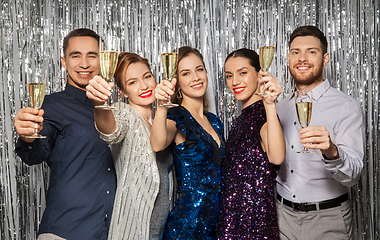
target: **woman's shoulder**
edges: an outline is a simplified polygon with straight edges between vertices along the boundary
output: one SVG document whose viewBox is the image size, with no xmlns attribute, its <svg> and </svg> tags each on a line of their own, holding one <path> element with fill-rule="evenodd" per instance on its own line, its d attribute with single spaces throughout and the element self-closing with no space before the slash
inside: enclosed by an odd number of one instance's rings
<svg viewBox="0 0 380 240">
<path fill-rule="evenodd" d="M 242 111 L 238 118 L 246 118 L 247 116 L 251 116 L 260 117 L 258 118 L 265 116 L 266 110 L 265 112 L 265 107 L 263 101 L 264 100 L 259 100 L 242 109 Z"/>
<path fill-rule="evenodd" d="M 139 114 L 138 113 L 137 109 L 136 109 L 130 105 L 126 103 L 122 102 L 116 102 L 111 105 L 115 107 L 115 110 L 113 111 L 114 115 L 117 115 L 126 117 L 130 118 L 131 117 L 137 117 L 135 116 Z"/>
<path fill-rule="evenodd" d="M 223 125 L 221 119 L 215 114 L 211 112 L 205 112 L 204 114 L 207 116 L 210 122 L 215 124 L 222 125 Z"/>
<path fill-rule="evenodd" d="M 173 107 L 168 109 L 168 114 L 167 112 L 168 118 L 175 120 L 174 119 L 182 118 L 185 117 L 189 115 L 189 112 L 183 106 L 179 106 L 177 107 Z"/>
<path fill-rule="evenodd" d="M 113 104 L 113 106 L 117 109 L 113 110 L 113 114 L 116 122 L 121 124 L 125 127 L 129 127 L 128 128 L 132 127 L 145 126 L 146 124 L 144 119 L 138 110 L 129 104 L 127 104 L 123 102 L 118 102 Z"/>
<path fill-rule="evenodd" d="M 188 139 L 196 139 L 199 134 L 200 130 L 199 129 L 199 125 L 194 118 L 187 109 L 182 106 L 177 106 L 179 107 L 173 107 L 168 110 L 167 118 L 174 121 L 176 124 L 176 128 L 181 132 L 186 135 Z"/>
<path fill-rule="evenodd" d="M 116 102 L 111 105 L 113 106 L 119 111 L 130 111 L 131 106 L 130 105 L 123 102 Z"/>
</svg>

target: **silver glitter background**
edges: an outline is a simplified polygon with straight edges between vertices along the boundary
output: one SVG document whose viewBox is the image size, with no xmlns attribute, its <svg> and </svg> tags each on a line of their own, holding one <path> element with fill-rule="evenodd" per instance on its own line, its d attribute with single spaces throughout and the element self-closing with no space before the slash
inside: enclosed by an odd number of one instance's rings
<svg viewBox="0 0 380 240">
<path fill-rule="evenodd" d="M 380 0 L 317 0 L 313 1 L 305 0 L 292 1 L 288 0 L 261 1 L 255 0 L 186 0 L 182 1 L 152 0 L 100 0 L 96 1 L 86 0 L 0 0 L 0 148 L 0 239 L 36 239 L 36 233 L 45 205 L 45 196 L 48 183 L 49 170 L 46 164 L 30 167 L 26 166 L 14 153 L 14 148 L 17 137 L 13 124 L 13 118 L 20 108 L 28 106 L 26 86 L 27 79 L 34 75 L 33 69 L 36 65 L 49 70 L 48 93 L 62 90 L 66 83 L 65 76 L 60 60 L 63 37 L 71 30 L 81 27 L 91 28 L 101 35 L 110 34 L 121 36 L 122 50 L 139 53 L 150 60 L 154 73 L 158 76 L 161 71 L 159 54 L 186 45 L 198 48 L 204 56 L 210 84 L 207 94 L 209 103 L 209 109 L 220 116 L 228 130 L 232 120 L 239 112 L 240 108 L 226 87 L 223 72 L 224 57 L 233 50 L 243 47 L 251 48 L 255 50 L 269 38 L 276 39 L 277 47 L 274 62 L 270 69 L 271 73 L 279 77 L 283 85 L 283 98 L 292 90 L 293 84 L 288 72 L 286 60 L 287 48 L 287 41 L 291 32 L 299 25 L 317 25 L 328 37 L 331 60 L 325 69 L 325 77 L 330 79 L 332 86 L 336 87 L 359 100 L 365 113 L 367 126 L 365 164 L 362 176 L 357 185 L 351 189 L 354 214 L 354 239 L 380 239 L 380 212 L 379 109 L 380 39 L 379 32 Z"/>
</svg>

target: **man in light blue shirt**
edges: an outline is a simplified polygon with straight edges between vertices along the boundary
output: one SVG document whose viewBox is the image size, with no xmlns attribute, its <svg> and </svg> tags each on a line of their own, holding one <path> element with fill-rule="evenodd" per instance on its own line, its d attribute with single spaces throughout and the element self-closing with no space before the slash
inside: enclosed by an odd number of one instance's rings
<svg viewBox="0 0 380 240">
<path fill-rule="evenodd" d="M 365 130 L 363 113 L 359 101 L 330 86 L 328 80 L 323 78 L 323 68 L 329 61 L 329 53 L 327 53 L 327 40 L 323 33 L 317 28 L 313 26 L 303 26 L 295 29 L 290 38 L 288 60 L 289 70 L 295 82 L 296 91 L 278 103 L 277 108 L 286 143 L 286 159 L 278 171 L 277 184 L 277 206 L 281 239 L 351 239 L 352 219 L 351 207 L 348 195 L 348 188 L 356 183 L 363 167 L 364 145 L 364 138 Z M 298 99 L 305 99 L 312 102 L 312 112 L 309 127 L 301 128 L 297 118 L 295 103 Z M 310 149 L 314 153 L 299 153 L 304 147 Z"/>
</svg>

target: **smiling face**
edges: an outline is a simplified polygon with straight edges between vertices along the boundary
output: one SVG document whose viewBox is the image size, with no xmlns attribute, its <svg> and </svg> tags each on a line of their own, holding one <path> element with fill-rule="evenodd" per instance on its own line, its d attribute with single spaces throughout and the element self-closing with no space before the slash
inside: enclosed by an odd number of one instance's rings
<svg viewBox="0 0 380 240">
<path fill-rule="evenodd" d="M 156 82 L 148 66 L 141 62 L 134 62 L 136 63 L 131 63 L 128 67 L 125 72 L 125 82 L 124 87 L 125 89 L 123 93 L 129 100 L 130 105 L 146 106 L 151 105 L 155 99 L 154 95 L 154 91 L 156 86 Z"/>
<path fill-rule="evenodd" d="M 243 108 L 250 105 L 254 102 L 256 98 L 254 94 L 257 90 L 258 82 L 258 73 L 254 67 L 250 65 L 249 59 L 242 57 L 231 57 L 226 61 L 225 66 L 225 74 L 227 85 L 230 90 L 234 95 L 236 99 L 242 102 Z"/>
<path fill-rule="evenodd" d="M 183 97 L 198 98 L 203 98 L 207 88 L 208 84 L 208 80 L 205 68 L 202 61 L 200 57 L 192 53 L 187 56 L 183 58 L 178 64 L 178 83 L 180 88 L 182 92 Z"/>
<path fill-rule="evenodd" d="M 323 54 L 320 40 L 313 36 L 299 36 L 294 39 L 289 48 L 288 60 L 289 70 L 295 82 L 296 86 L 304 86 L 311 89 L 323 82 L 323 67 L 328 63 L 329 59 L 329 54 L 327 53 Z"/>
<path fill-rule="evenodd" d="M 100 70 L 99 55 L 98 41 L 94 38 L 89 36 L 80 36 L 76 37 L 69 38 L 68 44 L 65 55 L 66 56 L 61 58 L 62 65 L 68 74 L 68 83 L 73 86 L 84 90 L 90 80 L 96 75 L 98 75 Z"/>
</svg>

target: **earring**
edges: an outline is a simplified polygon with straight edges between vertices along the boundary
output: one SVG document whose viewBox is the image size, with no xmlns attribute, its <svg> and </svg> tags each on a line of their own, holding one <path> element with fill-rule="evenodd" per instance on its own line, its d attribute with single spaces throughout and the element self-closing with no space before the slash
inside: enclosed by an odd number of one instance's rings
<svg viewBox="0 0 380 240">
<path fill-rule="evenodd" d="M 123 97 L 123 95 L 119 93 L 118 96 L 118 98 L 119 102 L 123 102 L 124 95 Z"/>
<path fill-rule="evenodd" d="M 121 93 L 119 93 L 118 100 L 119 98 L 119 102 L 123 102 L 129 104 L 129 102 L 128 97 L 126 97 Z"/>
<path fill-rule="evenodd" d="M 183 98 L 182 93 L 180 88 L 178 92 L 178 97 L 176 98 L 181 99 Z"/>
</svg>

